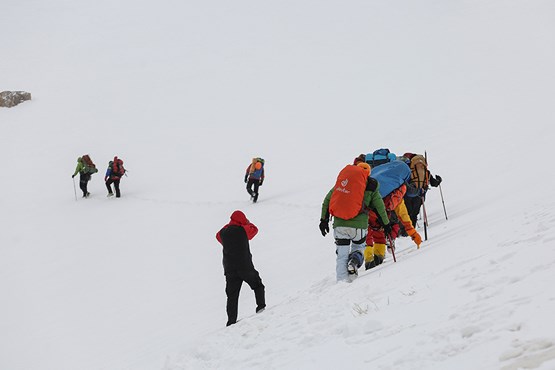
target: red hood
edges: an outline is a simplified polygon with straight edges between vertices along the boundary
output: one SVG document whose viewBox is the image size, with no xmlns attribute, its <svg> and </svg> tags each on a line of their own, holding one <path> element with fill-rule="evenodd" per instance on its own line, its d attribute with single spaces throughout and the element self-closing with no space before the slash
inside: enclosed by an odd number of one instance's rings
<svg viewBox="0 0 555 370">
<path fill-rule="evenodd" d="M 230 218 L 231 218 L 230 224 L 237 225 L 245 225 L 249 223 L 249 221 L 246 217 L 244 213 L 241 211 L 237 210 L 233 212 Z"/>
</svg>

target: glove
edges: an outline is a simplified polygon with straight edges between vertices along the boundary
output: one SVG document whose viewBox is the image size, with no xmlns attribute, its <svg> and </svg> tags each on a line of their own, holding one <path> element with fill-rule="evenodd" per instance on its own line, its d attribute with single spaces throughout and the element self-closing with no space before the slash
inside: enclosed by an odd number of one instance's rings
<svg viewBox="0 0 555 370">
<path fill-rule="evenodd" d="M 319 228 L 323 236 L 325 237 L 326 234 L 329 233 L 329 219 L 320 219 L 320 221 Z"/>
<path fill-rule="evenodd" d="M 263 180 L 260 180 L 259 182 L 259 186 L 262 186 L 263 184 Z"/>
<path fill-rule="evenodd" d="M 108 177 L 105 177 L 104 180 L 105 182 L 108 181 Z"/>
<path fill-rule="evenodd" d="M 411 238 L 415 244 L 419 247 L 422 241 L 421 237 L 418 232 L 415 232 L 415 233 L 411 235 Z"/>
<path fill-rule="evenodd" d="M 435 176 L 438 186 L 442 181 L 442 178 L 438 175 Z"/>
<path fill-rule="evenodd" d="M 383 225 L 384 233 L 385 233 L 387 237 L 388 236 L 391 234 L 392 230 L 391 222 L 385 225 Z"/>
<path fill-rule="evenodd" d="M 77 175 L 73 174 L 72 177 L 73 178 Z"/>
<path fill-rule="evenodd" d="M 246 176 L 245 175 L 244 182 L 247 183 L 248 177 Z"/>
</svg>

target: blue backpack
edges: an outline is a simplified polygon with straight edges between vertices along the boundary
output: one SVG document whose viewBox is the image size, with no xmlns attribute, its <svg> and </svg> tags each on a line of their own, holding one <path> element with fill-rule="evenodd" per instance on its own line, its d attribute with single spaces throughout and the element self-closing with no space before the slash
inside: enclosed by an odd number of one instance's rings
<svg viewBox="0 0 555 370">
<path fill-rule="evenodd" d="M 378 166 L 382 164 L 391 162 L 392 160 L 396 160 L 396 154 L 392 153 L 386 148 L 383 148 L 376 150 L 372 153 L 368 153 L 366 156 L 366 162 L 373 168 Z"/>
</svg>

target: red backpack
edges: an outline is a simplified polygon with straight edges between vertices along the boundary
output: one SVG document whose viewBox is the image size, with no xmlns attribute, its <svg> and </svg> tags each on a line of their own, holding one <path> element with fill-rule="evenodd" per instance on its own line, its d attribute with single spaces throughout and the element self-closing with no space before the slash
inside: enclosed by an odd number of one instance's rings
<svg viewBox="0 0 555 370">
<path fill-rule="evenodd" d="M 112 175 L 119 177 L 123 176 L 125 173 L 125 169 L 123 166 L 123 161 L 120 159 L 116 157 L 115 156 L 112 166 Z"/>
<path fill-rule="evenodd" d="M 354 165 L 348 165 L 341 170 L 337 178 L 330 201 L 329 210 L 332 216 L 347 220 L 353 218 L 360 214 L 363 206 L 364 195 L 368 178 L 367 173 L 361 167 Z"/>
</svg>

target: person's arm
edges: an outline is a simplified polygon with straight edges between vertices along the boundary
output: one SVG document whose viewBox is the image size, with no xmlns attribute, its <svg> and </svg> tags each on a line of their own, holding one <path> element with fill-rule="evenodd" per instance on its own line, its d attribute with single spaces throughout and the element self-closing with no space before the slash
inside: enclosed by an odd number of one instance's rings
<svg viewBox="0 0 555 370">
<path fill-rule="evenodd" d="M 258 228 L 253 224 L 249 222 L 250 223 L 248 223 L 241 226 L 245 229 L 248 239 L 250 240 L 256 236 L 258 232 Z"/>
<path fill-rule="evenodd" d="M 217 232 L 216 237 L 217 241 L 221 244 L 222 244 L 221 236 L 220 234 L 221 230 Z"/>
<path fill-rule="evenodd" d="M 387 214 L 383 200 L 379 192 L 379 182 L 372 178 L 370 179 L 375 181 L 375 186 L 373 183 L 368 191 L 366 191 L 370 193 L 368 208 L 375 210 L 376 213 L 381 220 L 383 225 L 389 224 L 389 220 Z M 373 191 L 370 189 L 375 189 Z"/>
<path fill-rule="evenodd" d="M 77 175 L 84 167 L 84 165 L 80 162 L 78 162 L 74 173 L 72 176 L 73 177 Z"/>
<path fill-rule="evenodd" d="M 251 165 L 249 165 L 246 170 L 245 173 L 244 180 L 245 184 L 248 180 L 248 179 L 250 172 Z"/>
<path fill-rule="evenodd" d="M 435 176 L 435 179 L 434 177 L 430 172 L 429 174 L 429 181 L 431 186 L 434 187 L 438 187 L 442 181 L 442 178 L 438 175 Z"/>
<path fill-rule="evenodd" d="M 334 189 L 332 188 L 327 194 L 323 201 L 322 205 L 321 214 L 321 220 L 328 220 L 329 223 L 329 220 L 330 216 L 329 209 L 330 200 Z"/>
</svg>

